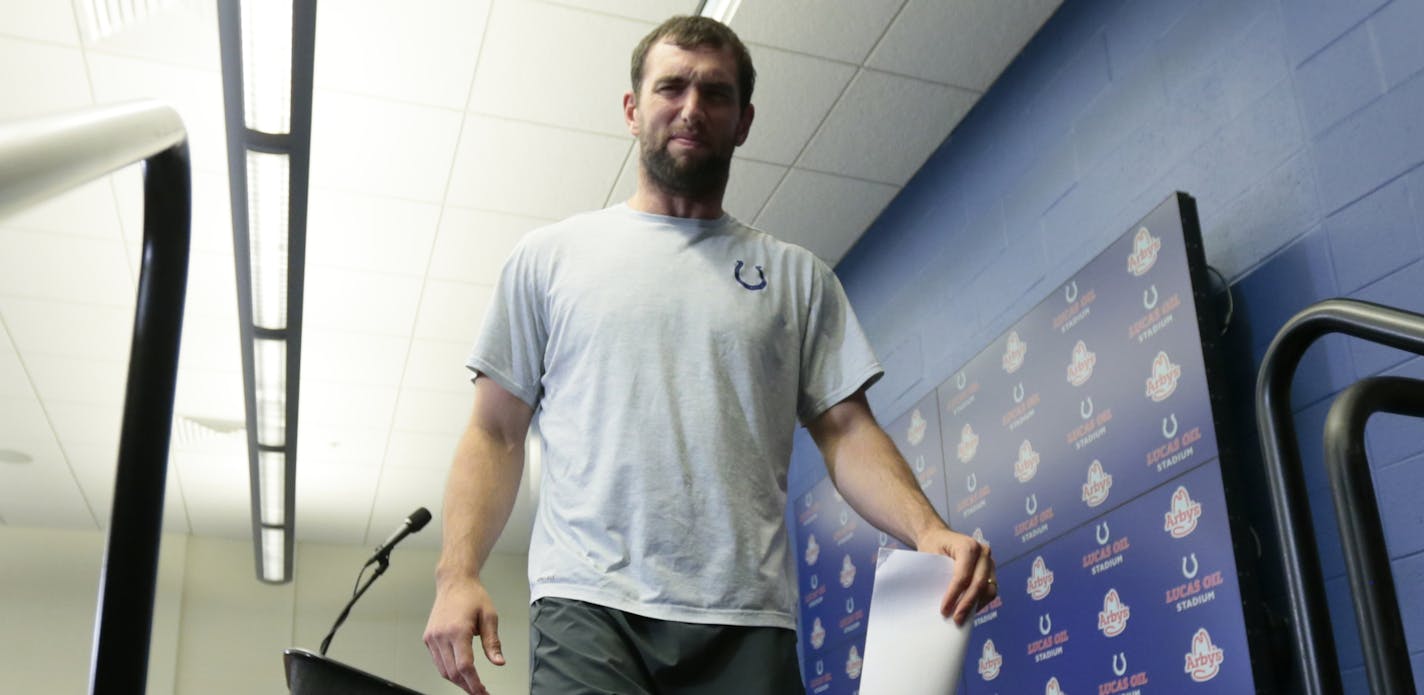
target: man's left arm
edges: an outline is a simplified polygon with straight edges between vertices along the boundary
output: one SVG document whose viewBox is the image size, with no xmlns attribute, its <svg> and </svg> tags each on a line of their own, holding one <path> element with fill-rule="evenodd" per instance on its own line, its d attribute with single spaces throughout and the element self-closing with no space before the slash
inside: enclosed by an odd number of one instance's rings
<svg viewBox="0 0 1424 695">
<path fill-rule="evenodd" d="M 831 407 L 807 425 L 825 460 L 832 482 L 854 510 L 873 525 L 920 551 L 943 554 L 955 559 L 953 576 L 941 604 L 941 614 L 953 616 L 960 625 L 979 606 L 985 605 L 997 595 L 994 562 L 987 547 L 968 536 L 951 530 L 930 504 L 906 462 L 890 438 L 876 421 L 862 391 Z"/>
</svg>

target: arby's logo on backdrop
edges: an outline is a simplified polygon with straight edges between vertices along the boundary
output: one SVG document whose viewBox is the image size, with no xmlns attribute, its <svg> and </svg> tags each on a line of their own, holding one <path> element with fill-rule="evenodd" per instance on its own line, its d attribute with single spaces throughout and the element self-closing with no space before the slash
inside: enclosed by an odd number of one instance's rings
<svg viewBox="0 0 1424 695">
<path fill-rule="evenodd" d="M 1202 513 L 1201 504 L 1191 499 L 1189 492 L 1185 486 L 1178 486 L 1172 495 L 1169 509 L 1165 515 L 1164 529 L 1175 539 L 1185 538 L 1195 530 Z"/>
<path fill-rule="evenodd" d="M 1162 246 L 1161 240 L 1153 236 L 1146 227 L 1141 227 L 1135 234 L 1133 239 L 1132 248 L 1127 260 L 1127 269 L 1134 276 L 1141 276 L 1148 272 L 1155 264 Z"/>
<path fill-rule="evenodd" d="M 992 639 L 985 641 L 981 651 L 981 655 L 978 661 L 977 668 L 978 673 L 984 681 L 991 681 L 998 677 L 1003 663 L 1003 658 L 997 651 Z"/>
<path fill-rule="evenodd" d="M 1113 476 L 1105 472 L 1100 461 L 1095 458 L 1091 463 L 1088 469 L 1086 482 L 1082 485 L 1082 500 L 1090 507 L 1097 507 L 1107 500 L 1113 481 Z"/>
<path fill-rule="evenodd" d="M 1145 393 L 1153 402 L 1160 402 L 1165 400 L 1175 392 L 1182 373 L 1181 365 L 1173 364 L 1165 351 L 1159 351 L 1153 360 L 1150 375 L 1146 381 Z"/>
<path fill-rule="evenodd" d="M 1096 363 L 1096 353 L 1089 350 L 1083 340 L 1078 340 L 1072 350 L 1067 368 L 1067 381 L 1074 386 L 1081 386 L 1087 383 L 1091 377 Z"/>
<path fill-rule="evenodd" d="M 975 433 L 970 424 L 966 423 L 961 430 L 960 440 L 957 446 L 957 457 L 961 463 L 969 463 L 975 456 L 979 442 L 979 436 Z"/>
<path fill-rule="evenodd" d="M 1015 330 L 1009 334 L 1006 344 L 1005 351 L 1002 357 L 1001 365 L 1005 372 L 1011 374 L 1015 372 L 1023 365 L 1028 347 Z"/>
<path fill-rule="evenodd" d="M 1050 595 L 1054 578 L 1054 572 L 1048 569 L 1042 556 L 1036 556 L 1031 565 L 1030 573 L 1027 579 L 1026 591 L 1033 600 L 1042 600 Z"/>
<path fill-rule="evenodd" d="M 1196 682 L 1200 683 L 1208 681 L 1215 677 L 1219 672 L 1224 659 L 1224 651 L 1213 643 L 1207 630 L 1203 627 L 1198 629 L 1192 639 L 1190 651 L 1185 655 L 1184 671 Z"/>
</svg>

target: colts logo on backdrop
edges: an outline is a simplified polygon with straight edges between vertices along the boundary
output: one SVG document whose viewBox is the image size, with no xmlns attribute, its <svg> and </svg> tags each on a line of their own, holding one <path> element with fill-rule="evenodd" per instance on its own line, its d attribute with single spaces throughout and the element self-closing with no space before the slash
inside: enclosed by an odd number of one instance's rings
<svg viewBox="0 0 1424 695">
<path fill-rule="evenodd" d="M 1035 477 L 1040 459 L 1039 453 L 1034 450 L 1029 440 L 1025 439 L 1020 445 L 1018 453 L 1018 459 L 1015 463 L 1013 470 L 1015 478 L 1020 482 L 1027 482 Z"/>
<path fill-rule="evenodd" d="M 1130 607 L 1121 602 L 1119 595 L 1115 588 L 1111 588 L 1104 597 L 1102 610 L 1098 614 L 1098 629 L 1107 637 L 1114 637 L 1120 634 L 1125 630 L 1130 614 Z"/>
<path fill-rule="evenodd" d="M 1160 402 L 1172 395 L 1176 388 L 1182 372 L 1180 365 L 1173 364 L 1165 351 L 1159 351 L 1153 361 L 1151 375 L 1146 381 L 1145 393 L 1153 402 Z"/>
<path fill-rule="evenodd" d="M 1050 678 L 1045 685 L 1044 695 L 1064 695 L 1058 680 L 1056 676 Z"/>
<path fill-rule="evenodd" d="M 1178 486 L 1171 498 L 1171 507 L 1165 514 L 1164 530 L 1168 532 L 1172 538 L 1179 539 L 1186 537 L 1195 530 L 1202 512 L 1201 504 L 1191 499 L 1186 486 Z"/>
<path fill-rule="evenodd" d="M 1014 373 L 1023 365 L 1028 345 L 1022 340 L 1016 331 L 1012 331 L 1008 337 L 1004 353 L 1001 361 L 1002 367 L 1006 373 Z"/>
<path fill-rule="evenodd" d="M 974 457 L 977 451 L 977 446 L 979 442 L 979 438 L 970 425 L 966 423 L 961 430 L 961 437 L 957 447 L 957 456 L 961 463 L 969 463 Z"/>
<path fill-rule="evenodd" d="M 1051 592 L 1054 576 L 1053 571 L 1047 568 L 1042 556 L 1036 556 L 1032 563 L 1030 574 L 1027 580 L 1027 593 L 1034 600 L 1041 600 L 1047 597 Z"/>
<path fill-rule="evenodd" d="M 757 272 L 759 278 L 759 282 L 755 284 L 750 283 L 743 279 L 742 272 L 745 264 L 743 260 L 738 260 L 735 266 L 733 275 L 735 280 L 744 288 L 751 291 L 759 291 L 767 288 L 767 283 L 763 267 L 759 265 L 753 266 Z"/>
<path fill-rule="evenodd" d="M 1084 341 L 1078 340 L 1072 350 L 1069 364 L 1067 368 L 1067 381 L 1074 386 L 1082 386 L 1091 378 L 1096 359 L 1095 353 L 1088 350 Z"/>
<path fill-rule="evenodd" d="M 923 416 L 920 410 L 917 408 L 912 411 L 909 427 L 907 433 L 907 440 L 911 446 L 916 446 L 921 443 L 925 435 L 927 427 L 927 421 Z"/>
<path fill-rule="evenodd" d="M 1205 682 L 1211 680 L 1219 673 L 1221 664 L 1224 660 L 1224 651 L 1212 643 L 1210 635 L 1205 628 L 1199 628 L 1192 638 L 1191 651 L 1186 654 L 1184 670 L 1195 682 Z"/>
<path fill-rule="evenodd" d="M 1098 506 L 1107 500 L 1113 480 L 1113 475 L 1105 473 L 1100 461 L 1095 459 L 1089 466 L 1087 477 L 1087 481 L 1082 487 L 1082 500 L 1090 507 Z"/>
<path fill-rule="evenodd" d="M 979 674 L 984 681 L 992 681 L 999 675 L 1003 660 L 1002 656 L 997 652 L 992 639 L 986 641 L 982 649 L 977 668 Z"/>
<path fill-rule="evenodd" d="M 1128 271 L 1135 276 L 1142 276 L 1152 268 L 1156 261 L 1162 245 L 1161 240 L 1152 236 L 1146 227 L 1140 227 L 1133 239 L 1132 250 L 1127 260 Z"/>
</svg>

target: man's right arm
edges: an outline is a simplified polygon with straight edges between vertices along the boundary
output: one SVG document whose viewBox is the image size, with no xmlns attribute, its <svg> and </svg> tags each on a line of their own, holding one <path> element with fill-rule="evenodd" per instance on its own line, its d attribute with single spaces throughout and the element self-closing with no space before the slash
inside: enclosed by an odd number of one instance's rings
<svg viewBox="0 0 1424 695">
<path fill-rule="evenodd" d="M 532 416 L 532 408 L 487 377 L 475 380 L 474 408 L 468 427 L 460 439 L 450 471 L 443 508 L 442 551 L 436 571 L 436 596 L 423 638 L 441 675 L 473 695 L 486 692 L 475 670 L 472 640 L 478 634 L 487 659 L 496 666 L 505 664 L 498 638 L 498 617 L 490 597 L 480 581 L 479 572 L 512 511 L 523 469 L 525 439 Z"/>
</svg>

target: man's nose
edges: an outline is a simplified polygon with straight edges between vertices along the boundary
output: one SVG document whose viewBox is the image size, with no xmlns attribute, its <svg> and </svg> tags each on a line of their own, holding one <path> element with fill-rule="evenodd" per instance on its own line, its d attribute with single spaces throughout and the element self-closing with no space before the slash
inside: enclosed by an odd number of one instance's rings
<svg viewBox="0 0 1424 695">
<path fill-rule="evenodd" d="M 705 118 L 704 104 L 699 92 L 695 89 L 689 89 L 685 97 L 682 105 L 681 116 L 684 121 L 693 124 L 701 124 Z"/>
</svg>

